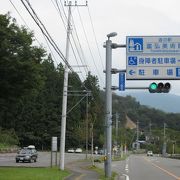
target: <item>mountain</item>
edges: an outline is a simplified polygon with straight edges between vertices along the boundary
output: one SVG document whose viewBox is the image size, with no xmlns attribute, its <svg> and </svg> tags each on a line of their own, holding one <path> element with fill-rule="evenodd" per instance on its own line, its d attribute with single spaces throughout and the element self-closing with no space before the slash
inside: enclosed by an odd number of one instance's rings
<svg viewBox="0 0 180 180">
<path fill-rule="evenodd" d="M 117 94 L 120 96 L 125 96 L 129 95 L 136 98 L 137 101 L 140 102 L 141 105 L 147 105 L 147 106 L 162 110 L 166 112 L 179 113 L 180 113 L 180 96 L 175 95 L 166 93 L 149 93 L 141 91 L 137 92 L 118 92 Z"/>
</svg>

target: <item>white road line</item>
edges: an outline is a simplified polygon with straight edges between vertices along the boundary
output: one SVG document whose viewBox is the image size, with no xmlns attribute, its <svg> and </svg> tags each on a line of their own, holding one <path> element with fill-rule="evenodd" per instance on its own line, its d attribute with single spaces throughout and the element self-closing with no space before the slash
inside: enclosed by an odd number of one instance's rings
<svg viewBox="0 0 180 180">
<path fill-rule="evenodd" d="M 126 172 L 128 172 L 129 168 L 128 169 L 128 164 L 126 164 L 125 169 Z"/>
<path fill-rule="evenodd" d="M 123 174 L 126 178 L 126 180 L 129 180 L 129 176 L 125 174 Z"/>
</svg>

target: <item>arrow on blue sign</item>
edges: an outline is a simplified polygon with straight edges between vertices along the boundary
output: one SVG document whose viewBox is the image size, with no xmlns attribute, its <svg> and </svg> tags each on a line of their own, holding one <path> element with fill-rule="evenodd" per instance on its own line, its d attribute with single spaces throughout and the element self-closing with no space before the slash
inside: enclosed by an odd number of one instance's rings
<svg viewBox="0 0 180 180">
<path fill-rule="evenodd" d="M 129 73 L 131 75 L 135 74 L 136 72 L 134 70 L 130 70 Z"/>
</svg>

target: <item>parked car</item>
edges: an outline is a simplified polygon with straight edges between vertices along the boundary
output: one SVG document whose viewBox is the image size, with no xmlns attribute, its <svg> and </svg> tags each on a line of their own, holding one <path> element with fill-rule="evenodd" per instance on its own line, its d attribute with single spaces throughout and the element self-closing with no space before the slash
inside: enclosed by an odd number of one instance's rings
<svg viewBox="0 0 180 180">
<path fill-rule="evenodd" d="M 153 156 L 153 152 L 151 151 L 147 151 L 147 156 Z"/>
<path fill-rule="evenodd" d="M 82 149 L 81 148 L 77 148 L 75 151 L 75 153 L 82 153 Z"/>
<path fill-rule="evenodd" d="M 99 151 L 98 149 L 98 154 L 103 155 L 105 154 L 105 150 L 101 149 Z"/>
<path fill-rule="evenodd" d="M 36 149 L 34 148 L 24 147 L 24 148 L 20 150 L 17 154 L 15 158 L 16 162 L 17 163 L 21 161 L 24 162 L 36 162 L 38 157 L 38 154 Z"/>
<path fill-rule="evenodd" d="M 70 153 L 74 153 L 76 151 L 72 148 L 70 148 L 70 150 L 69 148 L 67 152 Z"/>
</svg>

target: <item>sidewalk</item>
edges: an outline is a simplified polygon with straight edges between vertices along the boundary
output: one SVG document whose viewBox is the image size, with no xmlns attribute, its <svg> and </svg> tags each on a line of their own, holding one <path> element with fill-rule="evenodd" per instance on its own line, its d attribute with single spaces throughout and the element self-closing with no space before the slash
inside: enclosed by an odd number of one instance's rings
<svg viewBox="0 0 180 180">
<path fill-rule="evenodd" d="M 64 179 L 66 180 L 98 180 L 99 178 L 99 174 L 97 172 L 89 170 L 88 167 L 92 165 L 91 162 L 86 162 L 82 161 L 84 162 L 75 162 L 69 163 L 66 165 L 66 169 L 67 169 L 71 172 L 73 173 L 69 176 Z"/>
</svg>

